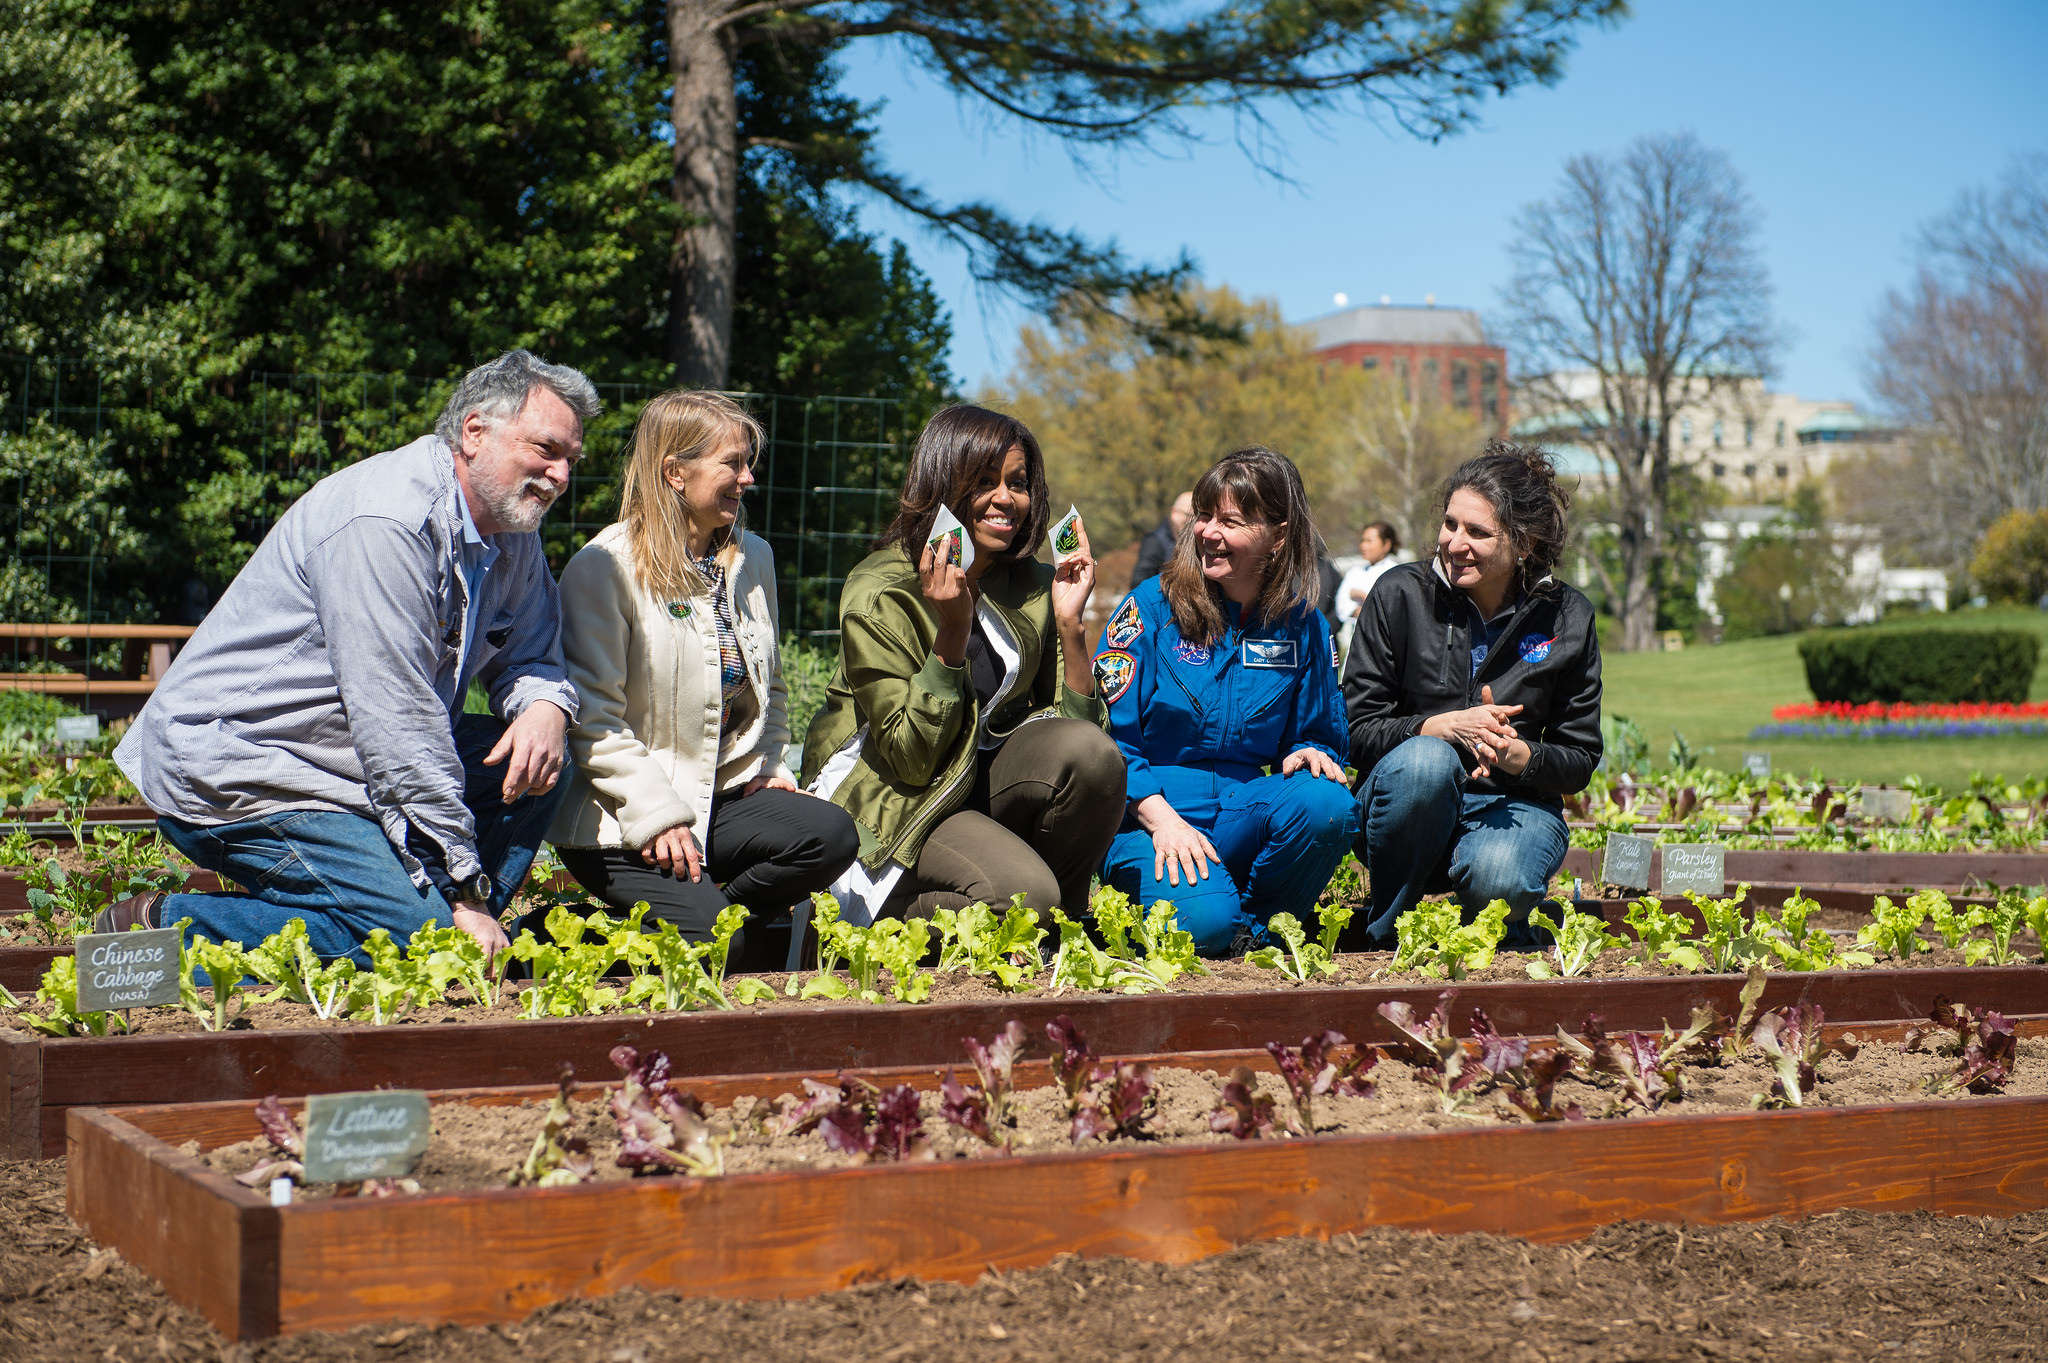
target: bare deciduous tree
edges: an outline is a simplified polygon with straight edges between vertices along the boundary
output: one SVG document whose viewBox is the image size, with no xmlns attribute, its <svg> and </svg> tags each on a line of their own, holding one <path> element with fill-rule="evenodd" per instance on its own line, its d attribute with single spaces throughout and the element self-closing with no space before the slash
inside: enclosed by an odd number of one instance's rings
<svg viewBox="0 0 2048 1363">
<path fill-rule="evenodd" d="M 1411 392 L 1400 379 L 1383 373 L 1369 379 L 1346 423 L 1356 449 L 1347 498 L 1354 530 L 1384 515 L 1395 527 L 1412 555 L 1424 556 L 1436 540 L 1436 494 L 1444 479 L 1464 460 L 1482 451 L 1486 432 L 1473 416 Z M 1349 538 L 1334 525 L 1323 527 L 1334 543 L 1348 546 Z"/>
<path fill-rule="evenodd" d="M 1619 618 L 1624 651 L 1657 646 L 1654 566 L 1666 548 L 1674 472 L 1672 426 L 1679 409 L 1773 372 L 1779 337 L 1771 312 L 1769 278 L 1755 246 L 1756 213 L 1730 160 L 1688 134 L 1639 138 L 1619 158 L 1586 154 L 1569 159 L 1556 195 L 1525 207 L 1515 218 L 1510 252 L 1516 271 L 1503 297 L 1506 327 L 1526 376 L 1518 387 L 1523 406 L 1543 419 L 1545 438 L 1593 445 L 1609 470 L 1601 502 L 1613 525 L 1618 551 L 1613 570 L 1592 556 Z"/>
<path fill-rule="evenodd" d="M 1920 269 L 1908 289 L 1890 292 L 1879 309 L 1870 383 L 1908 429 L 1902 450 L 1870 481 L 1884 505 L 1876 509 L 1931 562 L 1961 568 L 1985 529 L 2006 512 L 2048 509 L 2048 153 L 2019 158 L 1995 188 L 1971 190 L 1920 234 Z"/>
</svg>

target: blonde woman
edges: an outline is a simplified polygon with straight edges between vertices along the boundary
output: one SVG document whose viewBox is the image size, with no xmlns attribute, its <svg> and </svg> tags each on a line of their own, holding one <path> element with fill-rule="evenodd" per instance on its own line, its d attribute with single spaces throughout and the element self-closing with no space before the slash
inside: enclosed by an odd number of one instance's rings
<svg viewBox="0 0 2048 1363">
<path fill-rule="evenodd" d="M 622 485 L 620 517 L 573 557 L 561 576 L 563 653 L 582 706 L 568 739 L 575 772 L 549 837 L 580 884 L 618 911 L 646 901 L 649 930 L 665 919 L 690 940 L 706 940 L 719 912 L 733 902 L 750 909 L 755 950 L 734 957 L 758 969 L 780 965 L 759 928 L 841 875 L 859 850 L 853 819 L 828 801 L 799 793 L 786 763 L 786 694 L 780 667 L 774 565 L 768 543 L 744 529 L 743 499 L 763 432 L 740 406 L 717 394 L 674 390 L 650 401 L 637 424 Z"/>
</svg>

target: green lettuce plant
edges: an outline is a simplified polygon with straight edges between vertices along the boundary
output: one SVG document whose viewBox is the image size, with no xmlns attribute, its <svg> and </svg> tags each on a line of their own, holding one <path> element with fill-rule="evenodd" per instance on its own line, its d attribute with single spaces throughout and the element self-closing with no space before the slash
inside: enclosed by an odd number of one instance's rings
<svg viewBox="0 0 2048 1363">
<path fill-rule="evenodd" d="M 1052 916 L 1060 941 L 1053 957 L 1050 986 L 1055 993 L 1070 987 L 1084 991 L 1104 991 L 1136 994 L 1162 991 L 1167 987 L 1155 973 L 1130 960 L 1113 955 L 1095 943 L 1083 923 L 1068 918 L 1058 907 L 1053 907 Z"/>
<path fill-rule="evenodd" d="M 1871 922 L 1858 930 L 1858 945 L 1874 947 L 1879 954 L 1888 958 L 1907 959 L 1919 952 L 1932 950 L 1931 945 L 1918 935 L 1918 930 L 1925 921 L 1928 905 L 1922 896 L 1910 896 L 1905 906 L 1897 905 L 1887 896 L 1880 895 L 1874 899 Z"/>
<path fill-rule="evenodd" d="M 24 1020 L 33 1030 L 55 1037 L 84 1036 L 106 1036 L 112 1031 L 128 1031 L 125 1017 L 118 1013 L 105 1011 L 82 1012 L 78 1010 L 78 983 L 75 956 L 58 956 L 45 971 L 34 1000 L 45 1007 L 45 1012 L 29 1014 Z"/>
<path fill-rule="evenodd" d="M 1553 922 L 1540 906 L 1531 912 L 1529 922 L 1551 934 L 1555 969 L 1540 956 L 1527 962 L 1526 969 L 1533 978 L 1544 979 L 1556 976 L 1573 977 L 1585 974 L 1607 950 L 1627 946 L 1626 939 L 1610 933 L 1603 916 L 1581 912 L 1568 901 L 1561 905 L 1561 922 Z"/>
<path fill-rule="evenodd" d="M 1694 927 L 1693 920 L 1686 914 L 1665 910 L 1658 895 L 1645 895 L 1629 905 L 1624 916 L 1625 923 L 1636 933 L 1642 964 L 1649 965 L 1653 959 L 1696 973 L 1705 969 L 1706 962 L 1699 949 L 1690 940 Z"/>
<path fill-rule="evenodd" d="M 1741 906 L 1748 896 L 1749 886 L 1745 883 L 1739 885 L 1734 896 L 1717 899 L 1692 892 L 1687 896 L 1700 914 L 1703 925 L 1696 942 L 1707 969 L 1715 973 L 1732 973 L 1745 970 L 1752 961 L 1769 961 L 1773 954 L 1767 942 L 1757 931 L 1753 919 L 1743 913 Z"/>
<path fill-rule="evenodd" d="M 1797 972 L 1808 972 L 1853 965 L 1866 966 L 1874 964 L 1874 958 L 1868 951 L 1838 951 L 1833 935 L 1822 929 L 1807 929 L 1808 918 L 1821 906 L 1795 889 L 1794 895 L 1785 901 L 1775 919 L 1761 904 L 1754 911 L 1754 931 L 1764 942 L 1781 968 Z"/>
<path fill-rule="evenodd" d="M 1099 886 L 1092 896 L 1091 907 L 1095 928 L 1110 955 L 1152 975 L 1164 987 L 1183 974 L 1207 974 L 1199 961 L 1192 934 L 1178 928 L 1176 912 L 1171 901 L 1157 900 L 1141 915 L 1128 896 L 1110 886 Z"/>
<path fill-rule="evenodd" d="M 1509 906 L 1506 901 L 1497 899 L 1481 911 L 1470 925 L 1463 922 L 1459 904 L 1449 901 L 1419 904 L 1396 920 L 1397 948 L 1393 969 L 1415 969 L 1428 978 L 1464 979 L 1470 971 L 1489 967 L 1504 935 Z"/>
<path fill-rule="evenodd" d="M 247 952 L 248 971 L 254 978 L 277 987 L 255 1000 L 262 1004 L 287 1000 L 307 1006 L 321 1019 L 332 1019 L 346 1006 L 357 970 L 353 959 L 344 956 L 324 965 L 311 947 L 305 920 L 295 917 Z"/>
<path fill-rule="evenodd" d="M 864 928 L 843 921 L 836 898 L 822 891 L 813 894 L 813 917 L 820 943 L 820 972 L 801 988 L 801 998 L 856 998 L 864 1002 L 883 1002 L 881 971 L 890 973 L 888 996 L 899 1002 L 916 1003 L 929 999 L 932 976 L 917 969 L 930 945 L 931 927 L 927 920 L 882 919 Z M 848 976 L 842 980 L 837 972 L 843 960 Z"/>
<path fill-rule="evenodd" d="M 941 972 L 958 970 L 992 980 L 1004 991 L 1016 991 L 1025 986 L 1043 966 L 1039 945 L 1047 935 L 1035 911 L 1023 905 L 1024 894 L 1020 891 L 1000 919 L 986 903 L 975 903 L 958 910 L 938 909 L 929 920 L 940 942 L 940 958 L 936 969 Z"/>
</svg>

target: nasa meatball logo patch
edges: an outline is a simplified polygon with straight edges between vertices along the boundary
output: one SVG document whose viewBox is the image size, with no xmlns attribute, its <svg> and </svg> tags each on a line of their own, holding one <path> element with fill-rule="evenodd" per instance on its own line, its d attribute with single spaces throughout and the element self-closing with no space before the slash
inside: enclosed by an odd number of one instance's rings
<svg viewBox="0 0 2048 1363">
<path fill-rule="evenodd" d="M 1175 644 L 1174 651 L 1179 661 L 1190 666 L 1203 667 L 1210 663 L 1212 655 L 1209 647 L 1182 640 Z"/>
<path fill-rule="evenodd" d="M 1106 703 L 1114 703 L 1126 692 L 1135 676 L 1136 664 L 1133 656 L 1121 650 L 1111 650 L 1098 655 L 1094 662 L 1093 669 L 1098 691 Z"/>
<path fill-rule="evenodd" d="M 1524 637 L 1518 644 L 1518 653 L 1522 661 L 1532 664 L 1539 664 L 1547 660 L 1555 641 L 1555 637 L 1546 637 L 1533 633 Z"/>
<path fill-rule="evenodd" d="M 1139 609 L 1134 598 L 1127 598 L 1124 603 L 1111 618 L 1105 630 L 1105 641 L 1111 649 L 1125 649 L 1141 635 L 1144 627 Z"/>
</svg>

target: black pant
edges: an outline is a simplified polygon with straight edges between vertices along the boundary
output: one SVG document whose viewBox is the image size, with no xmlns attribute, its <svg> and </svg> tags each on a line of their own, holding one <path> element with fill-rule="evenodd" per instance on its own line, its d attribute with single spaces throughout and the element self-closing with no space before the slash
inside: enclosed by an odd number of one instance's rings
<svg viewBox="0 0 2048 1363">
<path fill-rule="evenodd" d="M 811 892 L 827 888 L 850 865 L 860 846 L 852 817 L 831 802 L 796 792 L 768 789 L 741 799 L 735 790 L 716 798 L 708 828 L 693 829 L 703 861 L 702 879 L 692 882 L 685 867 L 668 870 L 644 860 L 637 848 L 558 848 L 561 860 L 578 882 L 615 912 L 624 913 L 643 900 L 650 906 L 644 925 L 651 931 L 662 921 L 673 923 L 685 940 L 709 941 L 717 915 L 730 904 L 745 905 L 755 930 L 781 917 L 780 932 L 743 931 L 735 936 L 729 959 L 735 968 L 779 970 L 785 957 L 772 956 L 771 937 L 787 949 L 787 911 Z M 750 935 L 756 949 L 745 947 Z"/>
</svg>

